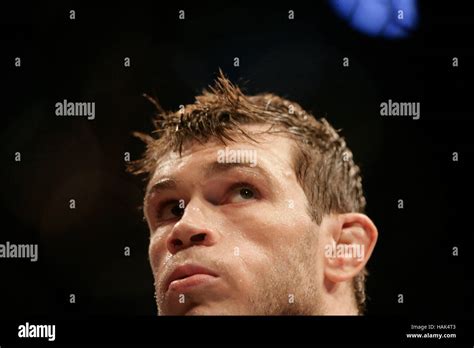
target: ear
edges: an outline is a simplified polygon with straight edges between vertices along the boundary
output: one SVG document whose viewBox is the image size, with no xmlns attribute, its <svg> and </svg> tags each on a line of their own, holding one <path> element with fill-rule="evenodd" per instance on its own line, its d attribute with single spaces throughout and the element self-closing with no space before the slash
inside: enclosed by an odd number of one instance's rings
<svg viewBox="0 0 474 348">
<path fill-rule="evenodd" d="M 325 265 L 324 270 L 325 277 L 330 281 L 335 283 L 345 281 L 354 277 L 364 268 L 372 253 L 378 236 L 378 231 L 374 224 L 368 216 L 358 213 L 347 213 L 338 215 L 332 217 L 333 221 L 327 225 L 329 234 L 329 245 L 324 246 Z"/>
</svg>

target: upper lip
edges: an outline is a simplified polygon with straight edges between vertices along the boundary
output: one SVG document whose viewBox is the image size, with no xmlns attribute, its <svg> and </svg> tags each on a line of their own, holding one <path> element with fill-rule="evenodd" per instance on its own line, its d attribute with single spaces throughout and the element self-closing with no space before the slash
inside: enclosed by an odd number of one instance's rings
<svg viewBox="0 0 474 348">
<path fill-rule="evenodd" d="M 164 286 L 164 290 L 167 291 L 170 285 L 174 280 L 181 279 L 197 274 L 205 274 L 217 277 L 217 274 L 211 270 L 202 266 L 195 264 L 187 264 L 178 266 L 173 269 L 170 274 L 166 279 Z"/>
</svg>

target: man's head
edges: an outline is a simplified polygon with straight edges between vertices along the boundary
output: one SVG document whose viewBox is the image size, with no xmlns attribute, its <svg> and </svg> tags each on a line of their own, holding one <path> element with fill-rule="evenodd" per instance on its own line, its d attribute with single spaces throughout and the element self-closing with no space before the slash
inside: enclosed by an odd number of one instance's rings
<svg viewBox="0 0 474 348">
<path fill-rule="evenodd" d="M 156 101 L 155 137 L 137 134 L 148 145 L 143 158 L 131 164 L 130 169 L 135 174 L 148 174 L 148 183 L 144 203 L 144 212 L 150 231 L 149 256 L 154 279 L 159 314 L 246 314 L 267 315 L 290 314 L 363 314 L 365 302 L 365 266 L 376 243 L 377 229 L 369 218 L 363 214 L 365 203 L 359 171 L 344 141 L 325 119 L 317 120 L 297 104 L 272 94 L 246 96 L 221 73 L 214 86 L 196 98 L 196 102 L 175 112 L 164 112 Z"/>
</svg>

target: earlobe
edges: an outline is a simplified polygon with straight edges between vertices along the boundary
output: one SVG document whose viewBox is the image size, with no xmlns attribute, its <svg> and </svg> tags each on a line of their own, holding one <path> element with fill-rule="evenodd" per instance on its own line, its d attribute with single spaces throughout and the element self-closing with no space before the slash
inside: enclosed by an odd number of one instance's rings
<svg viewBox="0 0 474 348">
<path fill-rule="evenodd" d="M 334 223 L 330 224 L 330 243 L 324 246 L 325 268 L 324 274 L 328 280 L 335 283 L 348 280 L 356 276 L 366 265 L 374 248 L 378 235 L 377 229 L 371 219 L 364 214 L 356 213 L 348 213 L 338 215 Z"/>
</svg>

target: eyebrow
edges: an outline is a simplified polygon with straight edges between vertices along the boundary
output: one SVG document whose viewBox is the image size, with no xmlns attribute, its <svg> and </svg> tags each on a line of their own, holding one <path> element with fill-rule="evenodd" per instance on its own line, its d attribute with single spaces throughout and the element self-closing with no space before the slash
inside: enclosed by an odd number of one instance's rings
<svg viewBox="0 0 474 348">
<path fill-rule="evenodd" d="M 247 169 L 253 172 L 257 172 L 259 174 L 263 176 L 270 177 L 269 173 L 263 168 L 257 165 L 252 167 L 247 163 L 226 163 L 212 162 L 205 167 L 204 172 L 205 177 L 215 174 L 223 173 L 231 170 L 238 169 Z"/>
<path fill-rule="evenodd" d="M 171 178 L 164 178 L 151 185 L 149 185 L 145 194 L 144 200 L 145 204 L 146 205 L 149 200 L 150 196 L 155 193 L 159 192 L 176 190 L 177 186 L 177 182 L 175 179 Z"/>
<path fill-rule="evenodd" d="M 251 167 L 246 163 L 227 163 L 211 162 L 205 166 L 204 171 L 204 176 L 205 178 L 209 177 L 213 175 L 224 173 L 232 170 L 239 169 L 246 169 L 262 176 L 269 180 L 274 186 L 273 180 L 271 176 L 267 170 L 262 167 L 258 166 Z M 176 190 L 179 181 L 172 177 L 159 178 L 155 183 L 149 185 L 149 187 L 146 192 L 144 199 L 145 204 L 148 202 L 150 195 L 159 192 L 169 191 Z"/>
</svg>

